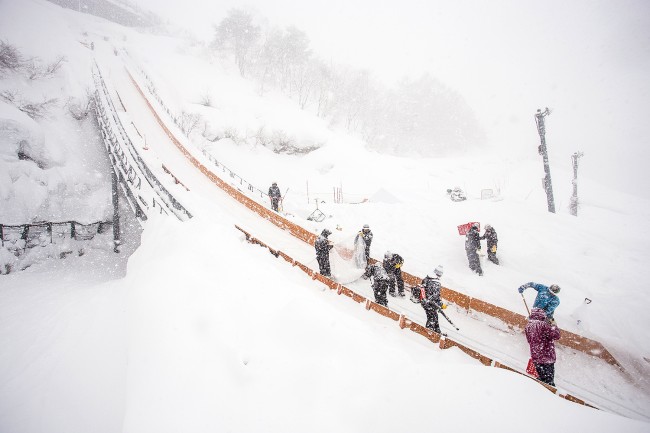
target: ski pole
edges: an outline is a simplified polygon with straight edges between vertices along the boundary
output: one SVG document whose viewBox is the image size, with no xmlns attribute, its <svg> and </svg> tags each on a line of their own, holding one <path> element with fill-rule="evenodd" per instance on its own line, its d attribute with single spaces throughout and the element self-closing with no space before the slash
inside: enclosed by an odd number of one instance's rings
<svg viewBox="0 0 650 433">
<path fill-rule="evenodd" d="M 521 293 L 522 299 L 524 303 L 528 313 L 529 318 L 530 316 L 531 313 L 526 301 L 525 297 L 524 297 L 523 293 Z"/>
</svg>

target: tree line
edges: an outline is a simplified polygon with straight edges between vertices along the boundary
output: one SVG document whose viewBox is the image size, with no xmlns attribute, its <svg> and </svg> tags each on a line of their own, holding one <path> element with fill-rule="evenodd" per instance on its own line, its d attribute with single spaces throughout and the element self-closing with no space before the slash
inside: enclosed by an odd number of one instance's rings
<svg viewBox="0 0 650 433">
<path fill-rule="evenodd" d="M 449 88 L 429 74 L 424 74 L 417 78 L 404 78 L 392 87 L 384 85 L 374 78 L 369 71 L 325 62 L 316 56 L 310 46 L 310 40 L 305 32 L 294 26 L 283 28 L 258 23 L 255 16 L 243 9 L 232 9 L 215 28 L 215 36 L 210 47 L 218 54 L 232 58 L 241 76 L 256 81 L 261 96 L 270 90 L 278 90 L 295 101 L 301 109 L 308 110 L 335 125 L 343 126 L 348 132 L 358 134 L 374 149 L 395 154 L 416 154 L 426 156 L 439 156 L 479 144 L 482 138 L 482 133 L 474 113 L 459 93 Z"/>
</svg>

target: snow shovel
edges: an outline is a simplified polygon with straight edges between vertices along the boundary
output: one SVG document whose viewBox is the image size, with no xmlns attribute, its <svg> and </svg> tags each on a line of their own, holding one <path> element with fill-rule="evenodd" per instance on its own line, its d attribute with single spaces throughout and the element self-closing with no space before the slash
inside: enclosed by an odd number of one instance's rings
<svg viewBox="0 0 650 433">
<path fill-rule="evenodd" d="M 526 301 L 523 293 L 521 293 L 522 299 L 524 303 L 528 313 L 529 318 L 531 313 Z"/>
<path fill-rule="evenodd" d="M 285 198 L 288 192 L 289 188 L 287 188 L 284 195 L 280 197 L 279 202 L 279 211 L 283 212 L 284 211 L 283 206 L 283 201 Z"/>
</svg>

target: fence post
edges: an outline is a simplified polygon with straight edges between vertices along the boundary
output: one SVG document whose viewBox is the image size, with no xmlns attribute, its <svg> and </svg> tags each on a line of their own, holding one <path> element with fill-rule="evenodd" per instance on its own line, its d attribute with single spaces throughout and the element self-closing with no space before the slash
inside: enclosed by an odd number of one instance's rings
<svg viewBox="0 0 650 433">
<path fill-rule="evenodd" d="M 120 236 L 119 217 L 119 196 L 117 175 L 115 171 L 117 169 L 113 166 L 111 166 L 112 192 L 113 218 L 113 227 L 114 247 L 113 251 L 116 253 L 119 253 Z"/>
</svg>

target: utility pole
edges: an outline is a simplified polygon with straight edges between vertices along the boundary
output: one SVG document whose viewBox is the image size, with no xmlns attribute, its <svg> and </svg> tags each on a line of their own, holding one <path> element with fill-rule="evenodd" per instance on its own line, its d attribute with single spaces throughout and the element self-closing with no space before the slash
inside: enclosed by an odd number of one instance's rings
<svg viewBox="0 0 650 433">
<path fill-rule="evenodd" d="M 572 181 L 573 187 L 573 194 L 570 201 L 570 212 L 572 216 L 577 216 L 578 202 L 577 183 L 578 161 L 580 157 L 584 156 L 584 152 L 576 152 L 571 156 L 574 174 L 574 177 Z"/>
<path fill-rule="evenodd" d="M 555 214 L 555 206 L 554 202 L 551 178 L 545 135 L 545 127 L 544 118 L 550 114 L 550 110 L 547 108 L 543 112 L 540 108 L 535 115 L 536 122 L 539 135 L 540 135 L 541 143 L 538 149 L 540 156 L 542 154 L 545 173 L 545 177 L 543 179 L 543 186 L 546 192 L 548 205 L 548 211 Z"/>
</svg>

